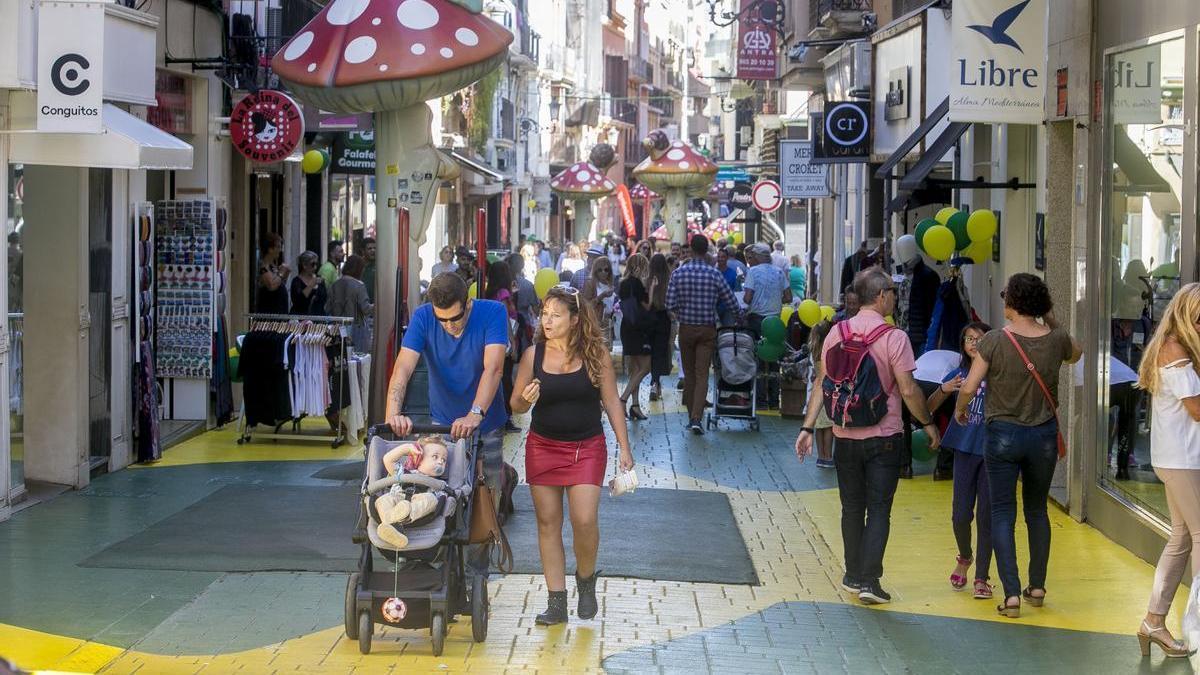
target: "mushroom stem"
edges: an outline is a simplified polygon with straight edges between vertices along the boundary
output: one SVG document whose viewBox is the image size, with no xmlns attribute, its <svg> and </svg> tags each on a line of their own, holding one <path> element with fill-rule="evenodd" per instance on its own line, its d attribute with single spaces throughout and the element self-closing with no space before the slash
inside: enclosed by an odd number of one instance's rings
<svg viewBox="0 0 1200 675">
<path fill-rule="evenodd" d="M 595 219 L 593 208 L 593 200 L 589 199 L 576 199 L 574 200 L 575 221 L 573 235 L 574 233 L 573 241 L 579 241 L 585 239 L 590 242 L 595 240 L 595 236 L 593 232 Z"/>
<path fill-rule="evenodd" d="M 384 355 L 391 340 L 400 338 L 391 334 L 395 326 L 398 289 L 395 284 L 397 264 L 401 262 L 408 285 L 407 305 L 410 312 L 418 306 L 420 295 L 419 275 L 421 268 L 420 247 L 424 242 L 437 201 L 437 193 L 441 178 L 448 172 L 443 156 L 432 143 L 432 113 L 427 104 L 422 102 L 399 110 L 375 112 L 377 241 L 377 282 L 375 312 L 375 354 Z M 389 376 L 389 358 L 376 358 L 373 367 L 372 419 L 382 419 Z M 398 214 L 400 208 L 408 208 L 409 214 L 408 260 L 398 261 Z"/>
<path fill-rule="evenodd" d="M 671 241 L 686 242 L 687 238 L 686 226 L 687 204 L 688 198 L 686 190 L 681 188 L 673 188 L 666 191 L 661 213 L 667 227 Z"/>
</svg>

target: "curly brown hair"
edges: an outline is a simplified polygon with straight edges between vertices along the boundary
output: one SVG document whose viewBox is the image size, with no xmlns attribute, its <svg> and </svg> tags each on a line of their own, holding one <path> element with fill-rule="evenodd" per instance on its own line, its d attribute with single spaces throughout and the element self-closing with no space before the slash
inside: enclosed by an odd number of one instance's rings
<svg viewBox="0 0 1200 675">
<path fill-rule="evenodd" d="M 581 297 L 582 293 L 575 289 L 563 286 L 555 286 L 548 291 L 543 301 L 543 307 L 547 309 L 552 301 L 561 304 L 573 318 L 578 318 L 577 329 L 570 333 L 567 340 L 568 359 L 573 360 L 578 357 L 583 363 L 593 386 L 599 389 L 602 383 L 606 364 L 610 358 L 607 344 L 603 337 L 599 321 L 592 303 L 586 301 Z M 548 341 L 544 329 L 539 326 L 535 339 L 538 344 Z"/>
</svg>

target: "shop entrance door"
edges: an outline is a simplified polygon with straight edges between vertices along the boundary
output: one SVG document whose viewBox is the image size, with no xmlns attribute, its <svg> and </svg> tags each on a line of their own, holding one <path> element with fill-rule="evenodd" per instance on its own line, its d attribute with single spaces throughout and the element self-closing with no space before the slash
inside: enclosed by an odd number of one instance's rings
<svg viewBox="0 0 1200 675">
<path fill-rule="evenodd" d="M 112 206 L 113 172 L 107 169 L 89 169 L 88 174 L 88 192 L 89 255 L 88 266 L 89 291 L 88 300 L 90 318 L 89 339 L 89 386 L 88 390 L 89 410 L 89 460 L 93 472 L 106 470 L 112 451 L 112 279 L 113 260 L 112 237 Z"/>
<path fill-rule="evenodd" d="M 253 312 L 256 306 L 255 299 L 258 277 L 258 263 L 260 243 L 268 233 L 274 233 L 282 237 L 286 234 L 283 227 L 284 182 L 282 174 L 272 173 L 254 173 L 249 176 L 249 198 L 251 225 L 250 258 L 255 264 L 245 266 L 250 276 L 247 286 L 249 294 L 247 305 Z M 285 238 L 285 261 L 288 243 Z"/>
</svg>

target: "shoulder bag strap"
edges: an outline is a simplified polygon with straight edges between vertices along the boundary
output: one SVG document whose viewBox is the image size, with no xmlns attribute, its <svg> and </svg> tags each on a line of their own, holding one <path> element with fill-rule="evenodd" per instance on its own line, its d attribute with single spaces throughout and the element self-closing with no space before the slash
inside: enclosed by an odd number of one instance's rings
<svg viewBox="0 0 1200 675">
<path fill-rule="evenodd" d="M 1041 389 L 1053 412 L 1056 422 L 1059 422 L 1057 403 L 1039 373 L 1015 338 L 1015 337 L 1007 326 L 1003 331 L 1015 348 L 1023 361 L 1026 368 L 1030 373 Z M 1065 445 L 1062 440 L 1061 431 L 1061 423 L 1059 423 L 1059 457 L 1065 456 Z"/>
</svg>

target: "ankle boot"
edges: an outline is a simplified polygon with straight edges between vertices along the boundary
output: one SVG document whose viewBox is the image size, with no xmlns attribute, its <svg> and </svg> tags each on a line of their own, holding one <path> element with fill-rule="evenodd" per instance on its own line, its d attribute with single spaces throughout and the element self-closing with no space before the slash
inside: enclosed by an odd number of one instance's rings
<svg viewBox="0 0 1200 675">
<path fill-rule="evenodd" d="M 567 591 L 548 591 L 548 605 L 546 611 L 536 616 L 535 621 L 537 625 L 548 626 L 567 622 L 568 618 L 567 601 Z"/>
<path fill-rule="evenodd" d="M 575 576 L 577 585 L 578 601 L 577 614 L 580 619 L 589 620 L 593 618 L 598 612 L 598 604 L 595 593 L 597 580 L 600 572 L 597 569 L 590 578 L 580 577 L 577 571 Z"/>
</svg>

